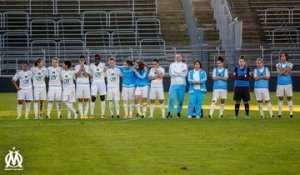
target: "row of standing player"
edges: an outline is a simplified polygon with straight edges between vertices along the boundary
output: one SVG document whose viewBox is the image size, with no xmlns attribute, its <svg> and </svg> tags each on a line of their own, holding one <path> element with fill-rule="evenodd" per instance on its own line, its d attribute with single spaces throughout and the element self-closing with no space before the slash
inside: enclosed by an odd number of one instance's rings
<svg viewBox="0 0 300 175">
<path fill-rule="evenodd" d="M 163 77 L 165 72 L 163 68 L 159 66 L 159 60 L 152 60 L 153 68 L 149 71 L 142 61 L 137 61 L 134 68 L 130 60 L 126 60 L 123 66 L 116 66 L 116 61 L 112 58 L 109 59 L 109 68 L 107 69 L 104 63 L 100 63 L 100 56 L 95 54 L 95 63 L 91 64 L 90 67 L 85 64 L 85 59 L 82 55 L 79 60 L 80 64 L 75 67 L 75 72 L 69 74 L 63 71 L 71 71 L 71 62 L 65 61 L 64 70 L 59 73 L 58 58 L 52 59 L 52 67 L 49 67 L 43 79 L 38 76 L 44 74 L 34 69 L 36 68 L 43 69 L 43 59 L 38 59 L 35 64 L 35 67 L 31 69 L 34 77 L 33 79 L 35 103 L 34 102 L 35 117 L 38 118 L 38 101 L 42 102 L 46 95 L 44 82 L 39 85 L 35 80 L 44 79 L 48 71 L 49 78 L 48 105 L 47 117 L 50 117 L 50 113 L 53 105 L 53 101 L 56 100 L 57 104 L 58 117 L 60 117 L 60 110 L 61 84 L 58 83 L 62 80 L 63 84 L 62 98 L 68 108 L 68 119 L 72 110 L 76 117 L 76 112 L 72 104 L 75 100 L 75 93 L 78 100 L 78 104 L 79 112 L 82 118 L 86 118 L 88 113 L 89 107 L 90 89 L 91 91 L 90 117 L 94 118 L 94 110 L 97 93 L 99 93 L 101 101 L 101 115 L 105 118 L 105 94 L 108 98 L 111 116 L 114 115 L 113 109 L 115 104 L 117 118 L 120 113 L 119 99 L 120 101 L 119 77 L 123 76 L 122 90 L 125 118 L 132 117 L 134 105 L 137 110 L 137 116 L 145 117 L 147 109 L 146 102 L 148 96 L 150 80 L 151 84 L 149 96 L 151 102 L 150 109 L 150 117 L 153 117 L 155 98 L 159 99 L 162 115 L 165 119 L 164 112 Z M 175 96 L 178 100 L 177 113 L 177 117 L 181 117 L 181 112 L 186 86 L 186 76 L 188 76 L 190 98 L 188 106 L 188 118 L 191 118 L 193 112 L 196 112 L 196 118 L 200 118 L 203 98 L 206 91 L 205 83 L 207 78 L 205 71 L 201 69 L 201 61 L 195 61 L 194 65 L 194 69 L 187 72 L 187 65 L 183 63 L 181 55 L 177 53 L 175 62 L 170 65 L 169 72 L 171 77 L 170 96 L 167 117 L 172 117 L 174 106 Z M 246 63 L 245 57 L 241 56 L 239 60 L 239 66 L 235 67 L 234 72 L 235 86 L 234 90 L 235 110 L 235 114 L 234 118 L 238 118 L 240 102 L 243 99 L 247 118 L 249 118 L 249 107 L 250 93 L 249 88 L 250 70 Z M 284 93 L 286 93 L 291 117 L 293 116 L 292 91 L 291 71 L 293 66 L 288 60 L 287 54 L 281 54 L 281 62 L 276 65 L 278 73 L 277 89 L 279 117 L 282 115 L 282 102 Z M 228 71 L 224 66 L 224 58 L 220 57 L 217 62 L 218 67 L 213 70 L 214 87 L 213 85 L 213 97 L 209 117 L 212 118 L 217 99 L 221 100 L 219 117 L 223 118 L 224 105 L 227 95 L 227 87 Z M 258 58 L 257 61 L 257 69 L 254 70 L 255 86 L 255 93 L 258 104 L 261 117 L 264 117 L 262 105 L 262 102 L 265 101 L 271 117 L 273 117 L 268 88 L 270 74 L 268 69 L 263 64 L 263 59 Z M 23 100 L 27 101 L 25 116 L 27 119 L 30 107 L 30 91 L 31 87 L 30 82 L 31 76 L 27 72 L 28 64 L 23 64 L 23 71 L 18 72 L 13 79 L 14 84 L 18 91 L 18 119 L 21 115 Z M 142 98 L 143 107 L 143 111 L 141 114 L 139 99 Z M 89 86 L 89 78 L 90 74 L 92 78 L 92 84 L 91 89 Z M 107 93 L 104 77 L 107 76 Z M 15 82 L 20 78 L 20 88 Z M 76 79 L 76 93 L 75 90 L 74 79 Z M 85 109 L 83 112 L 83 103 L 85 103 Z M 21 82 L 29 82 L 27 85 Z M 42 111 L 42 105 L 40 105 L 40 111 Z M 128 105 L 130 111 L 128 114 Z"/>
<path fill-rule="evenodd" d="M 205 85 L 207 78 L 205 71 L 201 69 L 201 61 L 194 61 L 194 69 L 188 72 L 186 64 L 182 62 L 182 58 L 179 53 L 176 57 L 176 61 L 170 65 L 170 74 L 171 78 L 169 106 L 168 105 L 169 111 L 167 117 L 172 117 L 173 113 L 175 97 L 177 96 L 178 103 L 177 108 L 177 117 L 181 118 L 181 113 L 186 86 L 186 75 L 188 78 L 189 88 L 188 118 L 192 118 L 194 111 L 197 119 L 203 116 L 202 107 L 203 98 L 206 92 L 206 88 Z M 234 68 L 233 76 L 234 80 L 234 94 L 233 99 L 235 102 L 235 110 L 234 119 L 238 119 L 240 103 L 243 99 L 245 110 L 247 120 L 250 118 L 249 112 L 250 88 L 249 90 L 251 74 L 250 69 L 246 63 L 246 59 L 244 55 L 239 58 L 239 65 Z M 278 98 L 278 118 L 282 116 L 283 97 L 286 95 L 288 102 L 290 117 L 291 119 L 293 116 L 293 107 L 292 98 L 293 94 L 291 72 L 293 66 L 292 62 L 288 62 L 288 55 L 285 53 L 281 55 L 281 61 L 276 65 L 277 73 L 277 86 L 276 95 Z M 270 100 L 269 89 L 269 83 L 270 73 L 267 67 L 264 66 L 264 62 L 262 58 L 258 58 L 256 61 L 257 67 L 254 71 L 254 77 L 255 81 L 254 86 L 254 90 L 261 118 L 265 118 L 263 110 L 262 102 L 266 103 L 270 115 L 270 119 L 274 117 Z M 220 99 L 220 109 L 219 118 L 223 118 L 224 106 L 227 95 L 228 87 L 227 83 L 228 75 L 228 71 L 224 66 L 224 57 L 219 57 L 217 61 L 217 67 L 213 69 L 213 73 L 212 77 L 214 81 L 212 102 L 210 107 L 209 118 L 213 118 L 213 113 L 218 99 Z"/>
<path fill-rule="evenodd" d="M 57 113 L 57 117 L 61 119 L 61 100 L 67 105 L 68 113 L 67 118 L 71 118 L 72 112 L 77 119 L 77 113 L 72 104 L 78 99 L 78 109 L 81 118 L 88 118 L 88 113 L 90 108 L 90 118 L 94 118 L 94 113 L 96 97 L 100 96 L 101 117 L 105 119 L 105 95 L 109 103 L 110 115 L 114 118 L 114 109 L 115 107 L 117 119 L 120 115 L 120 90 L 119 85 L 121 76 L 123 77 L 122 86 L 122 97 L 124 104 L 124 118 L 132 118 L 134 105 L 137 111 L 137 116 L 145 117 L 147 110 L 147 98 L 149 97 L 151 102 L 150 107 L 150 118 L 152 118 L 154 111 L 156 98 L 158 98 L 163 118 L 165 118 L 163 79 L 165 72 L 164 68 L 159 66 L 159 60 L 155 59 L 152 61 L 153 67 L 149 71 L 147 66 L 140 60 L 136 61 L 134 66 L 132 61 L 126 59 L 123 66 L 117 66 L 115 58 L 108 58 L 109 65 L 107 68 L 105 63 L 100 62 L 101 58 L 99 55 L 95 55 L 95 62 L 88 66 L 84 56 L 80 56 L 79 60 L 79 64 L 75 66 L 73 71 L 71 61 L 64 61 L 63 68 L 59 67 L 59 58 L 52 58 L 52 64 L 49 68 L 44 67 L 44 61 L 40 58 L 36 60 L 34 66 L 29 71 L 29 63 L 23 63 L 22 70 L 17 72 L 12 79 L 13 84 L 18 91 L 17 119 L 21 117 L 24 100 L 26 103 L 25 118 L 28 119 L 32 100 L 34 99 L 34 111 L 35 119 L 42 118 L 44 102 L 47 99 L 46 84 L 45 78 L 49 77 L 48 90 L 48 106 L 46 118 L 50 118 L 51 113 L 53 106 L 53 102 L 56 101 Z M 140 99 L 142 102 L 143 110 L 140 109 Z M 107 86 L 105 83 L 105 76 L 107 79 Z M 77 82 L 75 87 L 74 80 Z M 151 85 L 149 91 L 150 79 Z M 19 81 L 19 86 L 16 82 Z"/>
</svg>

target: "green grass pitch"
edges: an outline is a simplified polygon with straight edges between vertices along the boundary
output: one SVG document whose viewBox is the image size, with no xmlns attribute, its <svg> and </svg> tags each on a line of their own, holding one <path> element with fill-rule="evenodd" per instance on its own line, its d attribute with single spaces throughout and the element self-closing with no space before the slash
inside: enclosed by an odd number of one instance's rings
<svg viewBox="0 0 300 175">
<path fill-rule="evenodd" d="M 153 174 L 173 175 L 178 174 L 264 174 L 300 174 L 300 102 L 299 93 L 294 94 L 295 113 L 293 119 L 289 119 L 288 110 L 284 111 L 282 120 L 277 118 L 277 101 L 274 92 L 271 96 L 275 115 L 275 119 L 260 119 L 253 95 L 250 110 L 251 120 L 245 120 L 243 106 L 241 104 L 240 120 L 233 120 L 233 110 L 226 108 L 224 119 L 218 119 L 218 106 L 217 106 L 212 120 L 207 118 L 211 97 L 211 93 L 206 94 L 204 102 L 204 119 L 198 120 L 194 119 L 190 120 L 186 119 L 186 106 L 182 113 L 183 119 L 170 119 L 164 120 L 160 118 L 160 111 L 157 107 L 154 119 L 113 120 L 107 119 L 99 119 L 99 100 L 96 109 L 96 120 L 76 120 L 56 119 L 55 105 L 50 120 L 33 120 L 32 110 L 30 120 L 21 119 L 16 121 L 16 93 L 1 93 L 0 101 L 0 174 L 49 174 L 53 175 L 66 174 L 114 174 L 118 175 Z M 24 158 L 22 171 L 4 171 L 5 165 L 4 157 L 12 147 L 16 147 Z M 228 97 L 227 107 L 231 107 L 233 104 L 231 92 Z M 65 118 L 66 108 L 63 104 L 63 113 Z M 187 105 L 188 95 L 186 95 L 185 104 Z M 288 105 L 285 100 L 284 105 Z M 107 113 L 109 112 L 107 103 Z M 266 111 L 264 115 L 268 116 Z"/>
</svg>

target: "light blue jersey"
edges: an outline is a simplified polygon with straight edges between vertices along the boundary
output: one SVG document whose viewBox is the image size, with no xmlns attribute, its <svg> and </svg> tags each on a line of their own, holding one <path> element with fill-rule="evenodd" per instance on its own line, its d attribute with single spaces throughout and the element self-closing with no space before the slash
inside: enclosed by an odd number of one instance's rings
<svg viewBox="0 0 300 175">
<path fill-rule="evenodd" d="M 133 66 L 131 67 L 126 68 L 125 66 L 119 66 L 117 67 L 121 70 L 122 74 L 122 86 L 125 87 L 135 87 L 135 83 L 136 79 L 135 73 L 133 71 L 134 67 Z"/>
<path fill-rule="evenodd" d="M 213 88 L 214 90 L 217 89 L 227 90 L 228 89 L 227 80 L 214 80 Z M 213 77 L 217 77 L 228 78 L 228 70 L 225 68 L 220 69 L 216 68 L 214 68 L 213 73 Z"/>
<path fill-rule="evenodd" d="M 287 75 L 283 75 L 279 74 L 277 78 L 277 85 L 287 85 L 292 84 L 292 79 L 290 71 Z M 293 68 L 293 64 L 289 62 L 286 62 L 286 64 L 278 63 L 278 65 L 282 68 L 280 69 L 285 70 L 289 68 L 289 67 Z"/>
<path fill-rule="evenodd" d="M 137 70 L 135 73 L 136 79 L 135 83 L 137 87 L 140 87 L 149 86 L 150 82 L 149 77 L 149 71 L 141 70 Z"/>
<path fill-rule="evenodd" d="M 261 69 L 256 68 L 254 71 L 254 77 L 269 76 L 270 76 L 270 75 L 269 71 L 267 67 L 264 67 Z M 260 80 L 256 80 L 254 84 L 254 88 L 267 88 L 268 90 L 269 86 L 269 80 L 267 79 L 258 79 Z"/>
</svg>

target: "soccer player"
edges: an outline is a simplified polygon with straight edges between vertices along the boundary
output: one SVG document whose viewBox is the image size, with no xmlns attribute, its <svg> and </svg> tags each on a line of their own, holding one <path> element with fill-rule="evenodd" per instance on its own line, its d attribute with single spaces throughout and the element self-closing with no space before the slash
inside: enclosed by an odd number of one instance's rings
<svg viewBox="0 0 300 175">
<path fill-rule="evenodd" d="M 49 80 L 48 97 L 48 101 L 47 118 L 50 118 L 50 116 L 53 105 L 54 100 L 56 100 L 57 116 L 57 118 L 61 118 L 61 99 L 62 93 L 61 76 L 60 76 L 62 69 L 63 68 L 59 67 L 59 59 L 56 57 L 55 56 L 52 60 L 52 66 L 48 67 Z"/>
<path fill-rule="evenodd" d="M 213 73 L 212 78 L 214 80 L 213 89 L 213 94 L 212 101 L 210 109 L 209 118 L 211 118 L 213 117 L 213 113 L 216 105 L 217 100 L 220 99 L 220 109 L 219 118 L 223 118 L 223 114 L 225 103 L 226 98 L 227 100 L 227 90 L 228 88 L 227 83 L 228 75 L 228 71 L 225 67 L 224 69 L 224 58 L 220 56 L 217 61 L 217 67 L 213 69 Z"/>
<path fill-rule="evenodd" d="M 156 98 L 159 100 L 162 118 L 166 118 L 165 115 L 164 93 L 163 82 L 163 78 L 165 74 L 165 69 L 161 67 L 160 67 L 158 59 L 154 59 L 152 62 L 153 68 L 150 69 L 149 78 L 151 81 L 149 96 L 150 102 L 150 118 L 153 118 L 153 115 L 155 107 L 155 102 Z"/>
<path fill-rule="evenodd" d="M 90 118 L 92 119 L 94 118 L 94 114 L 95 102 L 98 94 L 99 92 L 101 103 L 100 101 L 101 111 L 101 118 L 105 118 L 105 95 L 107 94 L 106 90 L 105 77 L 106 67 L 105 63 L 100 62 L 101 60 L 101 59 L 100 55 L 97 54 L 94 56 L 95 62 L 90 65 L 91 77 L 92 77 L 91 94 L 91 105 Z"/>
<path fill-rule="evenodd" d="M 193 111 L 195 107 L 196 109 L 196 118 L 199 119 L 200 119 L 201 112 L 203 100 L 203 98 L 207 90 L 206 89 L 206 85 L 205 85 L 207 78 L 206 72 L 200 68 L 202 67 L 200 60 L 196 60 L 194 63 L 194 69 L 190 70 L 188 74 L 189 90 L 189 94 L 188 113 L 188 119 L 191 119 L 192 117 Z"/>
<path fill-rule="evenodd" d="M 87 119 L 88 112 L 89 108 L 90 90 L 90 81 L 89 83 L 90 70 L 88 65 L 86 65 L 86 61 L 85 56 L 81 55 L 79 58 L 79 65 L 76 65 L 74 69 L 75 70 L 76 78 L 76 96 L 78 100 L 78 108 L 81 119 Z M 83 103 L 85 103 L 85 109 L 83 112 Z"/>
<path fill-rule="evenodd" d="M 239 66 L 236 66 L 234 70 L 234 80 L 235 78 L 234 87 L 234 92 L 235 110 L 235 114 L 234 119 L 238 119 L 238 116 L 240 105 L 241 100 L 243 100 L 246 114 L 246 119 L 250 119 L 249 112 L 250 91 L 249 89 L 250 73 L 250 69 L 247 65 L 245 56 L 240 56 L 239 61 Z"/>
<path fill-rule="evenodd" d="M 148 97 L 150 80 L 149 79 L 149 71 L 147 65 L 141 60 L 137 60 L 135 63 L 135 67 L 134 71 L 136 76 L 136 83 L 135 81 L 136 86 L 135 93 L 135 97 L 134 99 L 137 112 L 136 118 L 137 117 L 141 117 L 142 118 L 146 117 L 147 107 L 147 99 Z M 142 99 L 143 107 L 143 111 L 141 115 L 140 106 L 140 98 Z"/>
<path fill-rule="evenodd" d="M 33 74 L 33 81 L 34 105 L 34 109 L 35 119 L 43 119 L 43 103 L 46 99 L 46 87 L 45 78 L 48 77 L 48 71 L 44 65 L 44 61 L 42 58 L 38 58 L 34 63 L 34 67 L 31 68 L 31 70 Z M 39 102 L 40 104 L 40 110 L 39 107 Z"/>
<path fill-rule="evenodd" d="M 261 117 L 261 118 L 265 118 L 263 110 L 262 102 L 265 101 L 266 104 L 271 118 L 273 118 L 272 106 L 270 101 L 269 88 L 269 83 L 270 73 L 267 67 L 264 67 L 264 62 L 262 58 L 258 58 L 256 61 L 257 67 L 254 71 L 254 77 L 255 81 L 254 86 L 254 90 L 257 102 L 258 102 L 258 106 Z"/>
<path fill-rule="evenodd" d="M 291 71 L 293 67 L 293 64 L 287 60 L 289 59 L 288 54 L 284 53 L 282 54 L 281 55 L 281 62 L 276 65 L 277 70 L 278 74 L 277 81 L 277 86 L 276 95 L 278 98 L 278 117 L 281 118 L 282 114 L 283 98 L 284 94 L 286 94 L 288 102 L 290 117 L 291 118 L 293 118 L 293 105 L 292 98 L 293 94 L 292 83 Z"/>
<path fill-rule="evenodd" d="M 108 61 L 109 61 L 109 66 L 106 72 L 107 80 L 107 98 L 109 102 L 109 106 L 111 117 L 112 119 L 114 116 L 114 105 L 115 107 L 117 118 L 120 118 L 120 103 L 119 105 L 120 97 L 120 81 L 121 71 L 116 66 L 116 62 L 115 58 L 111 57 Z"/>
<path fill-rule="evenodd" d="M 182 106 L 183 104 L 186 87 L 186 78 L 188 71 L 187 64 L 183 63 L 182 61 L 182 57 L 180 54 L 176 54 L 175 58 L 175 62 L 171 63 L 171 65 L 169 67 L 169 73 L 171 77 L 171 83 L 169 91 L 169 96 L 168 113 L 167 118 L 172 118 L 174 107 L 175 98 L 177 95 L 177 102 L 178 100 L 177 109 L 177 117 L 180 118 L 181 116 Z"/>
<path fill-rule="evenodd" d="M 13 77 L 12 80 L 12 82 L 14 86 L 17 90 L 18 91 L 17 94 L 17 119 L 20 119 L 22 112 L 22 108 L 24 101 L 26 102 L 25 119 L 29 119 L 28 115 L 29 115 L 31 104 L 32 99 L 33 101 L 32 86 L 32 73 L 29 69 L 29 64 L 26 62 L 22 64 L 22 70 L 18 71 L 17 72 Z M 17 85 L 17 81 L 19 81 L 19 85 Z"/>
<path fill-rule="evenodd" d="M 124 104 L 124 110 L 125 116 L 124 114 L 124 119 L 127 119 L 128 117 L 128 100 L 129 102 L 130 110 L 129 114 L 129 118 L 132 118 L 134 102 L 134 98 L 135 84 L 136 76 L 135 76 L 133 64 L 131 60 L 125 60 L 124 62 L 124 66 L 119 66 L 118 68 L 121 70 L 122 74 L 122 97 Z"/>
<path fill-rule="evenodd" d="M 75 114 L 74 115 L 74 119 L 77 119 L 77 115 L 76 111 L 73 106 L 73 103 L 76 102 L 75 95 L 75 86 L 74 81 L 76 76 L 73 70 L 70 70 L 71 66 L 71 62 L 69 61 L 64 61 L 63 69 L 61 72 L 61 79 L 63 83 L 63 87 L 62 98 L 64 102 L 67 107 L 68 111 L 67 119 L 71 119 L 71 113 Z"/>
</svg>

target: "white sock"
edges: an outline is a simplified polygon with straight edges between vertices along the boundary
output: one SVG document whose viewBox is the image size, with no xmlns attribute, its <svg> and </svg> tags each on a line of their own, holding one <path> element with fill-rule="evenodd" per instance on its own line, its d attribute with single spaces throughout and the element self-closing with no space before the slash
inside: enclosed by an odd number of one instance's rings
<svg viewBox="0 0 300 175">
<path fill-rule="evenodd" d="M 31 106 L 31 102 L 26 102 L 26 109 L 25 114 L 25 118 L 28 118 L 30 111 Z"/>
<path fill-rule="evenodd" d="M 135 104 L 136 109 L 138 114 L 141 114 L 140 105 L 138 102 L 137 104 Z"/>
<path fill-rule="evenodd" d="M 273 116 L 273 114 L 271 102 L 269 102 L 265 105 L 267 105 L 267 108 L 270 114 L 270 116 Z"/>
<path fill-rule="evenodd" d="M 87 102 L 89 101 L 85 102 L 85 108 L 84 115 L 87 116 L 88 115 L 89 107 L 89 102 Z"/>
<path fill-rule="evenodd" d="M 22 106 L 24 105 L 20 104 L 17 104 L 17 117 L 20 118 L 22 113 Z"/>
<path fill-rule="evenodd" d="M 59 118 L 61 115 L 61 101 L 57 101 L 56 103 L 57 115 Z"/>
<path fill-rule="evenodd" d="M 105 105 L 106 107 L 105 101 L 101 101 L 100 104 L 101 102 L 101 115 L 105 115 Z"/>
<path fill-rule="evenodd" d="M 165 104 L 163 103 L 161 104 L 160 105 L 160 106 L 162 114 L 162 118 L 165 118 Z"/>
<path fill-rule="evenodd" d="M 120 106 L 119 101 L 115 101 L 116 114 L 119 116 L 120 114 Z"/>
<path fill-rule="evenodd" d="M 284 101 L 280 100 L 278 102 L 278 115 L 282 115 L 282 110 L 283 102 Z"/>
<path fill-rule="evenodd" d="M 143 103 L 143 113 L 144 117 L 146 117 L 147 109 L 147 103 Z"/>
<path fill-rule="evenodd" d="M 68 112 L 67 117 L 67 119 L 71 119 L 71 110 L 68 109 L 70 108 L 67 108 Z M 67 107 L 66 103 L 65 101 L 65 104 Z"/>
<path fill-rule="evenodd" d="M 48 102 L 47 115 L 49 117 L 50 117 L 51 111 L 53 107 L 53 102 Z"/>
<path fill-rule="evenodd" d="M 93 115 L 94 115 L 95 103 L 96 102 L 91 102 L 90 105 L 90 114 Z"/>
<path fill-rule="evenodd" d="M 222 116 L 224 111 L 225 104 L 222 104 L 221 102 L 220 107 L 220 116 Z"/>
<path fill-rule="evenodd" d="M 124 112 L 125 116 L 128 116 L 128 102 L 126 101 L 124 101 L 124 106 L 123 104 Z"/>
<path fill-rule="evenodd" d="M 132 116 L 133 114 L 134 105 L 134 101 L 132 99 L 130 102 L 130 110 L 129 115 Z"/>
<path fill-rule="evenodd" d="M 68 110 L 69 110 L 75 114 L 76 114 L 76 111 L 73 106 L 73 103 L 67 102 L 65 102 L 66 107 L 67 105 Z"/>
<path fill-rule="evenodd" d="M 216 102 L 212 102 L 211 104 L 210 111 L 209 115 L 212 116 L 216 105 Z"/>
<path fill-rule="evenodd" d="M 78 102 L 78 108 L 80 116 L 83 116 L 83 103 L 82 102 Z"/>
<path fill-rule="evenodd" d="M 258 108 L 261 116 L 264 116 L 262 103 L 258 103 Z"/>
<path fill-rule="evenodd" d="M 152 118 L 154 113 L 155 105 L 155 103 L 151 103 L 150 106 L 150 117 Z"/>
<path fill-rule="evenodd" d="M 112 116 L 114 115 L 114 103 L 111 99 L 109 102 L 109 108 L 111 117 Z"/>
<path fill-rule="evenodd" d="M 38 102 L 34 102 L 34 114 L 36 119 L 38 116 L 38 110 L 39 112 L 38 106 L 39 108 Z"/>
<path fill-rule="evenodd" d="M 291 99 L 290 101 L 289 99 L 288 104 L 290 115 L 293 115 L 293 103 Z"/>
</svg>

